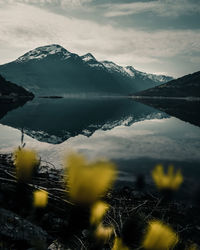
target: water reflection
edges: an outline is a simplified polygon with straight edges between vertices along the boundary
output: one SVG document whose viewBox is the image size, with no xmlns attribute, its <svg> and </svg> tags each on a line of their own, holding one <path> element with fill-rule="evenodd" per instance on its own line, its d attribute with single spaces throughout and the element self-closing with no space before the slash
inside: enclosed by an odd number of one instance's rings
<svg viewBox="0 0 200 250">
<path fill-rule="evenodd" d="M 47 99 L 42 99 L 36 98 L 36 99 L 17 109 L 10 112 L 1 119 L 0 123 L 6 125 L 19 129 L 23 128 L 26 134 L 40 141 L 55 143 L 60 143 L 71 137 L 81 134 L 89 136 L 94 133 L 98 129 L 104 129 L 102 130 L 110 129 L 118 125 L 126 124 L 130 125 L 136 121 L 140 120 L 149 119 L 154 117 L 159 118 L 167 117 L 167 115 L 153 108 L 137 102 L 124 98 L 85 98 Z"/>
<path fill-rule="evenodd" d="M 37 150 L 41 155 L 43 159 L 48 159 L 57 165 L 61 165 L 64 153 L 74 150 L 84 154 L 90 159 L 100 158 L 104 157 L 113 160 L 121 162 L 119 165 L 123 165 L 122 169 L 126 170 L 132 168 L 142 168 L 142 166 L 149 166 L 145 162 L 138 159 L 151 159 L 158 163 L 161 161 L 168 161 L 172 163 L 175 161 L 194 162 L 200 162 L 200 156 L 199 152 L 200 144 L 200 128 L 181 121 L 175 118 L 168 118 L 166 119 L 153 119 L 136 122 L 130 126 L 120 125 L 110 130 L 97 130 L 89 137 L 82 135 L 75 136 L 60 144 L 55 145 L 48 143 L 40 142 L 28 136 L 25 136 L 25 140 L 27 147 L 31 147 Z M 20 144 L 20 138 L 21 134 L 19 130 L 6 126 L 0 125 L 0 152 L 7 152 L 11 151 Z M 130 162 L 130 164 L 122 164 L 122 162 Z M 135 164 L 132 162 L 137 160 Z"/>
<path fill-rule="evenodd" d="M 25 137 L 26 146 L 37 150 L 42 158 L 52 163 L 57 167 L 62 167 L 63 157 L 66 152 L 76 151 L 83 154 L 90 159 L 103 158 L 109 159 L 117 163 L 120 171 L 120 177 L 123 181 L 128 180 L 133 180 L 134 175 L 147 172 L 158 163 L 162 163 L 166 165 L 173 164 L 177 167 L 181 167 L 184 171 L 184 176 L 192 176 L 195 178 L 200 178 L 200 167 L 199 169 L 200 157 L 199 151 L 200 145 L 200 128 L 165 114 L 151 107 L 126 99 L 112 99 L 103 98 L 99 99 L 89 99 L 85 100 L 65 99 L 58 100 L 38 99 L 28 103 L 22 107 L 10 112 L 0 120 L 0 129 L 0 153 L 10 152 L 20 144 L 21 127 L 25 127 L 27 135 Z"/>
<path fill-rule="evenodd" d="M 168 114 L 176 117 L 182 120 L 198 126 L 200 126 L 200 118 L 199 114 L 200 106 L 200 102 L 199 97 L 195 100 L 189 98 L 185 100 L 180 98 L 180 99 L 176 98 L 178 99 L 154 98 L 141 98 L 139 99 L 134 99 L 142 103 L 147 104 Z"/>
<path fill-rule="evenodd" d="M 10 102 L 6 103 L 5 100 L 3 103 L 0 99 L 0 119 L 4 117 L 8 112 L 19 107 L 22 107 L 27 101 L 26 99 L 22 99 L 17 102 L 12 102 L 14 103 Z"/>
</svg>

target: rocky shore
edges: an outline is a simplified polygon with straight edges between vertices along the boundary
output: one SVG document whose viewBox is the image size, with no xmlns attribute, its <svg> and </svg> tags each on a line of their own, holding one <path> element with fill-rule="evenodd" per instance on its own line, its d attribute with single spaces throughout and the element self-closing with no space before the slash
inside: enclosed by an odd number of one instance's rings
<svg viewBox="0 0 200 250">
<path fill-rule="evenodd" d="M 88 223 L 88 212 L 86 208 L 76 206 L 69 201 L 68 194 L 63 179 L 63 172 L 57 169 L 50 163 L 41 161 L 41 165 L 39 170 L 34 177 L 31 182 L 23 186 L 23 192 L 19 193 L 19 189 L 12 160 L 12 155 L 0 155 L 0 249 L 48 249 L 52 250 L 57 249 L 96 249 L 94 240 L 91 236 L 91 232 Z M 189 245 L 193 243 L 200 245 L 200 225 L 199 204 L 196 199 L 193 203 L 187 204 L 182 200 L 171 199 L 167 200 L 150 186 L 146 186 L 141 176 L 136 182 L 124 187 L 111 190 L 108 193 L 103 199 L 110 204 L 110 208 L 104 220 L 104 224 L 114 226 L 115 230 L 115 234 L 123 238 L 129 249 L 138 249 L 140 243 L 142 239 L 144 230 L 149 220 L 155 219 L 159 219 L 170 225 L 179 234 L 180 240 L 175 249 L 184 249 Z M 34 189 L 42 189 L 48 191 L 49 195 L 48 206 L 44 209 L 35 209 L 30 205 L 31 195 Z M 103 249 L 112 249 L 112 238 L 109 243 L 105 244 Z"/>
</svg>

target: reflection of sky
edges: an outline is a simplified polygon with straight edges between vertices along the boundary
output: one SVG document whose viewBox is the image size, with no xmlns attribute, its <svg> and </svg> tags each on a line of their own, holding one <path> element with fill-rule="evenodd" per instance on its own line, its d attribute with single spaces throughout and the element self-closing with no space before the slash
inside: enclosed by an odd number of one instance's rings
<svg viewBox="0 0 200 250">
<path fill-rule="evenodd" d="M 54 145 L 40 142 L 25 135 L 25 140 L 27 147 L 31 147 L 37 150 L 42 157 L 42 159 L 50 161 L 55 164 L 60 164 L 62 161 L 64 153 L 74 151 L 82 152 L 90 158 L 104 158 L 118 160 L 130 160 L 144 157 L 157 159 L 168 160 L 195 161 L 200 162 L 200 155 L 199 151 L 200 145 L 200 128 L 181 121 L 175 118 L 169 118 L 160 120 L 156 119 L 137 122 L 130 126 L 119 126 L 107 131 L 98 130 L 89 138 L 83 135 L 79 135 L 68 140 L 58 145 Z M 21 134 L 19 130 L 6 126 L 0 125 L 0 152 L 9 152 L 11 151 L 20 144 L 20 138 Z"/>
</svg>

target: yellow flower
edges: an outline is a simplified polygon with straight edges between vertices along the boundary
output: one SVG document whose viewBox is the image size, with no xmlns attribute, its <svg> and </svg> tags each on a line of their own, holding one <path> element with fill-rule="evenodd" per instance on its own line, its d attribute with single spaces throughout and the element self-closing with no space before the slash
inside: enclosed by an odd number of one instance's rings
<svg viewBox="0 0 200 250">
<path fill-rule="evenodd" d="M 197 245 L 196 244 L 192 244 L 192 245 L 185 249 L 188 250 L 198 250 Z"/>
<path fill-rule="evenodd" d="M 116 178 L 116 174 L 115 165 L 109 162 L 105 162 L 101 161 L 92 163 L 91 164 L 87 163 L 83 155 L 73 154 L 67 158 L 66 176 L 66 180 L 69 191 L 69 194 L 72 200 L 77 203 L 88 204 L 92 204 L 96 201 L 102 196 L 105 195 L 106 191 L 111 187 L 113 183 Z"/>
<path fill-rule="evenodd" d="M 34 191 L 33 196 L 33 203 L 34 207 L 42 208 L 46 207 L 46 206 L 48 202 L 48 192 L 44 190 L 36 190 L 38 191 Z"/>
<path fill-rule="evenodd" d="M 152 172 L 152 176 L 155 183 L 159 190 L 160 189 L 166 189 L 177 190 L 183 181 L 183 177 L 180 171 L 179 169 L 175 174 L 174 172 L 174 168 L 173 166 L 169 166 L 167 175 L 165 174 L 163 170 L 163 166 L 158 164 Z"/>
<path fill-rule="evenodd" d="M 142 245 L 145 249 L 152 250 L 166 250 L 173 249 L 176 244 L 177 244 L 179 240 L 177 234 L 168 226 L 159 221 L 151 221 L 148 226 L 147 231 L 145 235 L 144 240 Z"/>
<path fill-rule="evenodd" d="M 102 219 L 104 215 L 107 211 L 109 209 L 109 205 L 106 203 L 101 201 L 97 201 L 97 202 L 93 204 L 91 208 L 90 221 L 91 224 L 97 224 L 95 225 L 99 224 Z"/>
<path fill-rule="evenodd" d="M 101 224 L 100 224 L 95 231 L 95 233 L 94 234 L 97 239 L 106 243 L 107 242 L 108 242 L 111 237 L 113 233 L 113 227 L 105 227 Z"/>
<path fill-rule="evenodd" d="M 112 250 L 129 250 L 129 248 L 123 244 L 123 242 L 121 238 L 115 238 L 114 243 Z"/>
<path fill-rule="evenodd" d="M 19 181 L 27 181 L 31 178 L 34 168 L 39 164 L 39 160 L 37 155 L 35 151 L 24 149 L 20 149 L 20 148 L 16 150 L 13 155 L 14 159 L 14 164 L 16 167 L 16 175 Z"/>
</svg>

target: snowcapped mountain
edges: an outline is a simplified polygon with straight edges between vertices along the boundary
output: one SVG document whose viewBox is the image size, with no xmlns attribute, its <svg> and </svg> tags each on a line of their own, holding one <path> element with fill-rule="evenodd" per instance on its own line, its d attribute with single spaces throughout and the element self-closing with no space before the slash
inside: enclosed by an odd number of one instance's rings
<svg viewBox="0 0 200 250">
<path fill-rule="evenodd" d="M 94 57 L 92 54 L 89 53 L 84 56 L 82 56 L 83 60 L 88 63 L 92 66 L 94 66 L 98 67 L 103 65 L 110 73 L 114 73 L 113 72 L 124 75 L 126 77 L 135 78 L 139 77 L 145 79 L 149 79 L 153 81 L 161 83 L 165 83 L 173 79 L 173 78 L 169 76 L 152 74 L 147 73 L 136 70 L 134 67 L 130 66 L 125 66 L 127 67 L 120 66 L 111 61 L 104 61 L 98 62 Z M 97 63 L 92 63 L 95 61 Z"/>
<path fill-rule="evenodd" d="M 69 94 L 78 94 L 87 93 L 125 95 L 147 89 L 168 81 L 172 79 L 171 77 L 153 75 L 138 71 L 131 66 L 123 67 L 108 61 L 98 61 L 91 53 L 81 56 L 70 52 L 61 46 L 56 44 L 36 48 L 24 54 L 14 61 L 0 66 L 0 72 L 6 79 L 16 83 L 38 95 L 54 94 L 58 95 Z"/>
<path fill-rule="evenodd" d="M 81 57 L 82 60 L 91 67 L 96 67 L 98 69 L 102 69 L 106 70 L 105 69 L 104 65 L 100 62 L 98 62 L 94 56 L 90 53 L 88 53 L 82 56 Z"/>
<path fill-rule="evenodd" d="M 144 79 L 150 79 L 156 82 L 159 82 L 161 85 L 161 83 L 165 83 L 169 81 L 173 80 L 173 77 L 163 75 L 159 75 L 147 73 L 136 70 L 134 67 L 130 66 L 126 66 L 125 68 L 124 66 L 124 70 L 131 76 L 129 77 L 134 77 L 139 76 L 143 78 Z"/>
<path fill-rule="evenodd" d="M 26 62 L 30 60 L 40 60 L 45 58 L 50 55 L 58 55 L 63 59 L 68 59 L 71 55 L 72 54 L 61 46 L 59 45 L 46 45 L 48 46 L 39 47 L 35 49 L 30 51 L 17 59 L 16 62 Z"/>
<path fill-rule="evenodd" d="M 83 61 L 88 62 L 97 61 L 95 57 L 90 53 L 88 53 L 82 56 L 81 57 Z"/>
<path fill-rule="evenodd" d="M 135 74 L 136 70 L 131 66 L 127 66 L 123 68 L 125 69 L 124 70 L 126 71 L 126 74 L 127 72 L 130 77 L 135 77 Z"/>
<path fill-rule="evenodd" d="M 134 68 L 135 67 L 129 66 L 125 66 L 127 67 L 120 66 L 111 61 L 104 61 L 98 62 L 94 56 L 90 53 L 87 54 L 81 57 L 83 60 L 91 66 L 94 67 L 103 67 L 105 68 L 111 73 L 115 72 L 116 73 L 124 75 L 126 77 L 134 78 L 138 77 L 142 77 L 144 79 L 149 79 L 153 81 L 161 83 L 165 83 L 172 80 L 173 78 L 169 76 L 152 74 L 139 71 Z"/>
<path fill-rule="evenodd" d="M 129 75 L 124 69 L 124 67 L 118 65 L 110 61 L 102 61 L 102 63 L 110 73 L 116 72 L 115 73 L 124 75 L 128 77 Z"/>
</svg>

